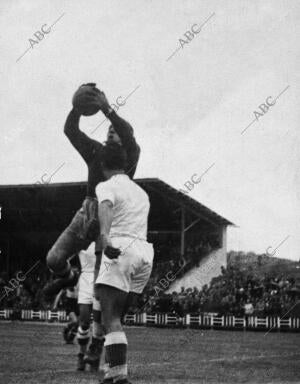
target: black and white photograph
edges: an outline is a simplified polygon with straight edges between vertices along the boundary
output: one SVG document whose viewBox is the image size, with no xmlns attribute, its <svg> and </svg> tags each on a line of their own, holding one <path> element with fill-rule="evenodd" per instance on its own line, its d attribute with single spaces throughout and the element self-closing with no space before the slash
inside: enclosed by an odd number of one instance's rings
<svg viewBox="0 0 300 384">
<path fill-rule="evenodd" d="M 300 1 L 294 0 L 0 0 L 0 82 L 1 114 L 0 171 L 0 384 L 11 384 L 295 384 L 300 382 L 300 121 L 299 95 L 300 73 Z"/>
</svg>

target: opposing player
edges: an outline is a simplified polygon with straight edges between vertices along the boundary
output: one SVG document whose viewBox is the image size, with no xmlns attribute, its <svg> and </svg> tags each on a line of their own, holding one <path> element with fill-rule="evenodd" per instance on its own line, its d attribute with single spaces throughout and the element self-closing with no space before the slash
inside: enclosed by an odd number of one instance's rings
<svg viewBox="0 0 300 384">
<path fill-rule="evenodd" d="M 103 144 L 90 138 L 79 129 L 79 122 L 82 112 L 74 107 L 69 114 L 66 121 L 64 131 L 71 143 L 79 153 L 87 164 L 88 172 L 87 192 L 81 208 L 78 210 L 70 224 L 59 237 L 48 253 L 47 258 L 47 264 L 49 269 L 58 277 L 44 287 L 44 292 L 45 296 L 50 298 L 56 294 L 64 287 L 75 285 L 78 277 L 72 270 L 67 260 L 70 255 L 77 253 L 82 249 L 86 249 L 99 233 L 98 212 L 98 205 L 95 192 L 95 187 L 99 182 L 104 180 L 104 178 L 101 162 L 103 155 Z M 111 123 L 107 135 L 107 143 L 117 143 L 123 147 L 127 155 L 126 172 L 131 179 L 134 175 L 139 157 L 140 149 L 134 137 L 131 125 L 121 118 L 117 114 L 110 106 L 104 93 L 98 90 L 92 82 L 89 90 L 85 94 L 83 100 L 86 104 L 98 106 Z"/>
<path fill-rule="evenodd" d="M 85 370 L 86 363 L 90 364 L 91 371 L 97 371 L 99 366 L 104 340 L 104 334 L 103 329 L 101 326 L 101 321 L 100 302 L 94 299 L 94 278 L 95 262 L 96 258 L 95 253 L 95 242 L 93 242 L 87 250 L 83 250 L 79 252 L 79 258 L 81 266 L 81 273 L 79 278 L 78 289 L 79 321 L 79 325 L 77 335 L 77 339 L 80 349 L 78 356 L 77 369 L 81 371 Z M 87 351 L 87 347 L 90 340 L 90 334 L 91 314 L 93 310 L 92 341 Z"/>
<path fill-rule="evenodd" d="M 104 175 L 108 180 L 99 184 L 96 188 L 96 192 L 99 204 L 100 235 L 103 251 L 100 270 L 95 287 L 95 294 L 101 303 L 103 324 L 106 332 L 105 339 L 105 357 L 107 369 L 103 383 L 128 384 L 127 371 L 127 339 L 121 324 L 122 314 L 131 298 L 141 293 L 148 281 L 151 273 L 153 261 L 153 245 L 147 242 L 147 223 L 150 204 L 147 194 L 125 174 L 126 154 L 123 148 L 113 142 L 104 147 L 102 160 Z"/>
<path fill-rule="evenodd" d="M 65 295 L 65 306 L 66 314 L 68 317 L 68 324 L 64 327 L 63 332 L 63 337 L 67 345 L 68 344 L 73 344 L 73 340 L 75 339 L 77 332 L 78 328 L 78 324 L 79 309 L 77 301 L 78 301 L 78 285 L 74 286 L 76 287 L 71 287 L 61 290 L 55 299 L 52 310 L 57 310 L 58 305 L 61 300 L 63 295 Z"/>
</svg>

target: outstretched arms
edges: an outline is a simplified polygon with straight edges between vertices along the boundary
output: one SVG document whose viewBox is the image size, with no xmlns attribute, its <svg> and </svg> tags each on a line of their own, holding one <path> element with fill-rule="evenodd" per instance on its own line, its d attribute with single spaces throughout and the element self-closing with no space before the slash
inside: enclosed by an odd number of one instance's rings
<svg viewBox="0 0 300 384">
<path fill-rule="evenodd" d="M 128 166 L 126 172 L 129 176 L 129 177 L 133 178 L 137 165 L 140 153 L 140 148 L 136 141 L 134 136 L 134 132 L 132 127 L 126 120 L 122 118 L 113 110 L 109 104 L 107 99 L 104 93 L 100 91 L 100 92 L 97 96 L 100 108 L 104 114 L 111 122 L 116 132 L 120 138 L 125 149 L 127 153 L 128 162 Z"/>
<path fill-rule="evenodd" d="M 107 116 L 111 122 L 115 130 L 121 139 L 123 145 L 127 153 L 128 165 L 126 172 L 130 178 L 133 178 L 136 170 L 140 154 L 140 148 L 136 141 L 134 136 L 134 132 L 132 126 L 125 120 L 118 116 L 116 112 L 113 109 Z"/>
<path fill-rule="evenodd" d="M 123 146 L 126 150 L 128 162 L 126 169 L 126 172 L 130 178 L 133 178 L 139 158 L 140 152 L 140 148 L 135 139 L 133 129 L 131 125 L 114 111 L 109 104 L 105 94 L 97 89 L 94 83 L 90 83 L 91 89 L 81 96 L 87 103 L 97 105 L 108 119 L 110 120 L 114 129 L 120 138 Z M 65 125 L 64 132 L 72 144 L 88 164 L 93 158 L 96 149 L 103 145 L 90 138 L 79 129 L 80 112 L 75 107 L 69 114 Z"/>
<path fill-rule="evenodd" d="M 64 132 L 72 144 L 75 148 L 80 154 L 87 164 L 93 159 L 95 147 L 101 145 L 100 143 L 90 138 L 84 133 L 79 129 L 79 121 L 81 116 L 77 110 L 73 108 L 69 114 L 66 121 L 64 128 Z"/>
<path fill-rule="evenodd" d="M 74 106 L 67 118 L 64 129 L 64 132 L 72 144 L 84 159 L 87 164 L 92 160 L 94 155 L 95 149 L 103 145 L 96 141 L 90 138 L 79 129 L 79 121 L 81 116 L 81 112 L 77 109 Z M 96 99 L 96 95 L 101 92 L 96 88 L 96 83 L 89 83 L 87 84 L 83 84 L 83 86 L 90 86 L 81 96 L 81 102 L 89 104 L 97 104 Z M 80 89 L 82 86 L 75 92 L 75 96 Z"/>
</svg>

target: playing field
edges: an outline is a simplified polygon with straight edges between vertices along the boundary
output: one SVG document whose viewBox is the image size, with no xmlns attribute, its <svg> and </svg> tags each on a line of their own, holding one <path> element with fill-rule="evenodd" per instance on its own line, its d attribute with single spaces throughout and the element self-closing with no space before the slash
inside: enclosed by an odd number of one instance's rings
<svg viewBox="0 0 300 384">
<path fill-rule="evenodd" d="M 300 383 L 300 334 L 285 333 L 269 333 L 264 337 L 264 333 L 203 330 L 180 330 L 130 327 L 126 328 L 129 344 L 129 365 L 130 375 L 133 383 L 159 383 L 171 383 L 176 384 L 199 383 Z M 61 334 L 63 326 L 32 323 L 14 322 L 0 322 L 0 384 L 20 383 L 25 384 L 40 384 L 44 383 L 63 384 L 97 384 L 100 375 L 87 372 L 75 372 L 77 345 L 64 345 Z"/>
</svg>

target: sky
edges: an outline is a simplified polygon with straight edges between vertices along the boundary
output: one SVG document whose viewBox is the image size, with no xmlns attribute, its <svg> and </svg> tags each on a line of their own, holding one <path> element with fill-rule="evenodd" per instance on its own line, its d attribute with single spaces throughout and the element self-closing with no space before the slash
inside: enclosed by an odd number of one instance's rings
<svg viewBox="0 0 300 384">
<path fill-rule="evenodd" d="M 64 122 L 71 108 L 72 95 L 81 83 L 94 82 L 105 93 L 110 103 L 124 103 L 117 112 L 134 127 L 136 138 L 142 150 L 135 178 L 158 177 L 178 189 L 185 189 L 184 185 L 196 173 L 198 182 L 188 194 L 237 225 L 228 229 L 228 249 L 265 253 L 268 248 L 270 254 L 285 239 L 273 256 L 299 260 L 300 251 L 300 189 L 299 78 L 299 27 L 300 3 L 296 0 L 257 1 L 253 0 L 190 0 L 130 0 L 76 1 L 46 0 L 0 0 L 1 35 L 0 90 L 1 103 L 0 184 L 30 184 L 52 175 L 51 182 L 85 181 L 87 177 L 86 165 L 63 134 Z M 104 141 L 108 125 L 100 112 L 94 116 L 81 118 L 81 129 L 96 140 Z"/>
</svg>

